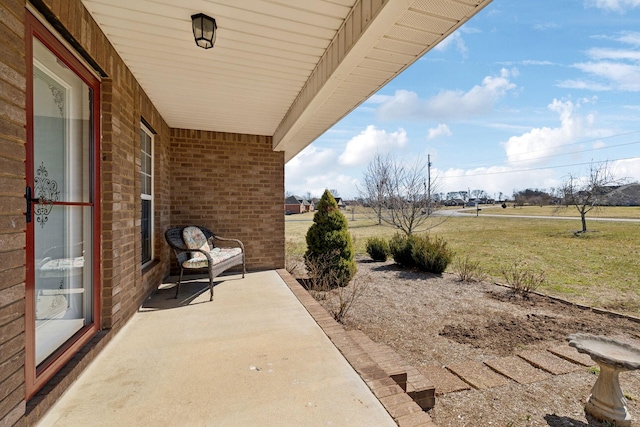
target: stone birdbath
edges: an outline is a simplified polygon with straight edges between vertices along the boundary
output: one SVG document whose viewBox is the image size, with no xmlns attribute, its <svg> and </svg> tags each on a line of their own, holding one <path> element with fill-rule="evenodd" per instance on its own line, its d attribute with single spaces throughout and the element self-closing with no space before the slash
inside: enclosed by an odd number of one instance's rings
<svg viewBox="0 0 640 427">
<path fill-rule="evenodd" d="M 640 369 L 640 348 L 605 337 L 587 334 L 577 333 L 568 337 L 569 345 L 576 348 L 578 352 L 587 354 L 600 366 L 600 373 L 592 389 L 585 408 L 586 412 L 598 419 L 616 423 L 620 427 L 631 427 L 631 416 L 628 411 L 627 402 L 619 385 L 619 372 Z"/>
</svg>

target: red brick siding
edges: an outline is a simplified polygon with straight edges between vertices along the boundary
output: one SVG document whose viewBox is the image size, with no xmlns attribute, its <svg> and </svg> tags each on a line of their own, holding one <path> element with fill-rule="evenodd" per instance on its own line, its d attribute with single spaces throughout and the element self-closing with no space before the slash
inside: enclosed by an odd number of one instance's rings
<svg viewBox="0 0 640 427">
<path fill-rule="evenodd" d="M 255 270 L 280 268 L 284 267 L 284 221 L 282 209 L 282 196 L 284 192 L 284 153 L 272 151 L 272 137 L 175 129 L 171 129 L 170 165 L 171 169 L 171 225 L 196 224 L 206 226 L 222 236 L 241 239 L 245 245 L 247 268 Z"/>
<path fill-rule="evenodd" d="M 79 0 L 65 1 L 44 0 L 46 5 L 109 77 L 102 82 L 101 110 L 102 114 L 101 173 L 102 213 L 102 327 L 107 328 L 116 328 L 133 314 L 151 290 L 168 271 L 169 250 L 162 243 L 164 230 L 169 224 L 168 175 L 168 161 L 169 128 L 124 63 Z M 141 266 L 140 225 L 141 204 L 140 199 L 140 151 L 139 136 L 141 117 L 155 130 L 155 164 L 156 178 L 155 187 L 157 195 L 155 202 L 155 255 L 161 261 L 145 272 L 143 281 Z"/>
<path fill-rule="evenodd" d="M 28 403 L 26 424 L 33 422 L 57 399 L 119 327 L 135 312 L 143 300 L 168 272 L 169 252 L 163 242 L 163 233 L 169 222 L 169 187 L 168 164 L 169 128 L 79 0 L 63 1 L 45 0 L 45 4 L 109 77 L 103 80 L 101 106 L 102 120 L 101 165 L 102 219 L 102 247 L 100 257 L 102 261 L 102 328 L 114 328 L 80 353 Z M 0 425 L 11 425 L 25 416 L 24 354 L 25 242 L 24 204 L 25 142 L 25 42 L 24 38 L 25 0 L 0 0 L 0 248 L 0 372 Z M 156 199 L 155 204 L 155 254 L 159 262 L 142 272 L 139 235 L 141 206 L 139 194 L 140 155 L 139 134 L 141 116 L 145 119 L 157 133 L 155 140 Z"/>
<path fill-rule="evenodd" d="M 4 1 L 0 2 L 0 425 L 13 425 L 23 416 L 25 409 L 24 351 L 25 347 L 24 321 L 25 309 L 25 223 L 24 214 L 25 164 L 26 86 L 24 52 L 24 4 L 20 1 Z"/>
</svg>

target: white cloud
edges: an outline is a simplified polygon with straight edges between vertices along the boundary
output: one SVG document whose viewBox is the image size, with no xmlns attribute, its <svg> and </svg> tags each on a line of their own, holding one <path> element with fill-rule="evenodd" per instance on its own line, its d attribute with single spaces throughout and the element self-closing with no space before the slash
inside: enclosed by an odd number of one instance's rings
<svg viewBox="0 0 640 427">
<path fill-rule="evenodd" d="M 632 182 L 640 182 L 640 157 L 636 158 L 615 161 L 610 164 L 612 172 L 617 179 L 624 179 L 628 180 Z"/>
<path fill-rule="evenodd" d="M 339 156 L 338 160 L 341 165 L 348 166 L 358 166 L 366 164 L 371 160 L 376 153 L 384 155 L 398 148 L 406 146 L 408 141 L 407 135 L 405 129 L 399 129 L 395 132 L 389 133 L 387 131 L 378 129 L 374 125 L 369 125 L 366 129 L 356 136 L 349 140 L 343 153 Z"/>
<path fill-rule="evenodd" d="M 592 48 L 585 52 L 590 60 L 574 64 L 573 67 L 585 73 L 589 77 L 568 80 L 559 82 L 558 86 L 565 88 L 585 89 L 597 91 L 614 90 L 635 92 L 640 90 L 640 51 L 636 49 Z M 601 37 L 603 38 L 636 47 L 640 46 L 640 32 L 625 32 L 615 37 Z"/>
<path fill-rule="evenodd" d="M 592 143 L 592 149 L 597 150 L 605 148 L 607 145 L 604 141 L 598 140 Z"/>
<path fill-rule="evenodd" d="M 585 5 L 589 7 L 594 7 L 609 11 L 621 12 L 621 13 L 634 8 L 640 6 L 640 0 L 586 0 Z"/>
<path fill-rule="evenodd" d="M 609 61 L 602 61 L 600 62 L 590 62 L 574 64 L 574 67 L 579 69 L 584 72 L 598 78 L 606 80 L 608 83 L 605 87 L 615 90 L 630 91 L 640 91 L 640 65 Z"/>
<path fill-rule="evenodd" d="M 438 126 L 434 128 L 430 128 L 428 131 L 428 135 L 427 137 L 429 140 L 437 138 L 441 136 L 449 136 L 453 135 L 449 127 L 445 124 L 439 124 Z"/>
<path fill-rule="evenodd" d="M 554 65 L 554 63 L 550 61 L 546 60 L 523 60 L 521 63 L 524 65 L 536 65 L 543 66 Z"/>
<path fill-rule="evenodd" d="M 628 50 L 621 49 L 599 48 L 592 48 L 587 51 L 587 53 L 592 59 L 599 60 L 607 59 L 620 60 L 640 61 L 640 51 Z"/>
<path fill-rule="evenodd" d="M 302 151 L 285 165 L 285 186 L 286 190 L 300 196 L 305 194 L 310 191 L 313 195 L 320 194 L 327 188 L 333 188 L 328 180 L 332 178 L 335 173 L 330 171 L 337 161 L 337 155 L 334 150 L 321 148 L 310 145 Z"/>
<path fill-rule="evenodd" d="M 554 30 L 560 28 L 560 25 L 556 23 L 550 22 L 547 22 L 543 23 L 538 23 L 533 25 L 533 28 L 540 31 Z"/>
<path fill-rule="evenodd" d="M 365 103 L 376 104 L 381 104 L 385 102 L 390 98 L 388 95 L 375 94 L 371 96 L 365 101 Z"/>
<path fill-rule="evenodd" d="M 467 92 L 459 91 L 444 91 L 426 100 L 421 100 L 416 92 L 404 90 L 397 90 L 394 95 L 385 99 L 377 98 L 382 101 L 377 113 L 381 120 L 401 119 L 406 120 L 422 120 L 426 119 L 439 120 L 467 119 L 473 116 L 483 115 L 492 111 L 494 105 L 511 90 L 515 89 L 516 85 L 510 81 L 510 77 L 517 77 L 518 73 L 516 69 L 510 70 L 502 69 L 499 76 L 485 76 L 481 85 L 476 85 Z"/>
<path fill-rule="evenodd" d="M 557 86 L 561 88 L 572 89 L 583 89 L 597 92 L 598 91 L 606 91 L 611 90 L 611 86 L 607 84 L 598 83 L 590 80 L 578 79 L 568 79 L 570 80 L 565 80 L 558 83 Z"/>
<path fill-rule="evenodd" d="M 620 42 L 637 46 L 640 46 L 640 32 L 628 31 L 624 31 L 626 32 L 622 32 L 620 36 L 614 39 Z"/>
<path fill-rule="evenodd" d="M 593 116 L 589 115 L 583 117 L 574 112 L 581 106 L 579 102 L 575 104 L 570 101 L 562 101 L 556 99 L 547 107 L 559 115 L 560 126 L 555 128 L 545 127 L 533 129 L 519 136 L 513 136 L 503 143 L 507 157 L 507 162 L 511 164 L 516 163 L 520 166 L 528 166 L 549 163 L 551 156 L 559 154 L 564 150 L 563 146 L 574 142 L 586 136 L 596 136 L 599 132 L 593 129 Z"/>
<path fill-rule="evenodd" d="M 444 51 L 448 49 L 453 46 L 462 56 L 466 58 L 468 51 L 467 47 L 460 31 L 456 31 L 451 34 L 440 43 L 434 47 L 434 50 L 439 51 Z"/>
</svg>

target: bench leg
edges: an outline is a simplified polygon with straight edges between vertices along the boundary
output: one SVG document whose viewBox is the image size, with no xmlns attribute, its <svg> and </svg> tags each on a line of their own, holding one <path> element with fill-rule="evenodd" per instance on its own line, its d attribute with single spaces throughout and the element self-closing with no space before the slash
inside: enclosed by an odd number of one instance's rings
<svg viewBox="0 0 640 427">
<path fill-rule="evenodd" d="M 210 301 L 214 300 L 213 299 L 214 291 L 213 286 L 213 276 L 211 272 L 209 272 L 209 277 L 210 285 L 209 283 L 210 291 Z"/>
<path fill-rule="evenodd" d="M 183 274 L 183 268 L 181 267 L 179 279 L 176 286 L 176 293 L 174 298 L 177 299 Z"/>
</svg>

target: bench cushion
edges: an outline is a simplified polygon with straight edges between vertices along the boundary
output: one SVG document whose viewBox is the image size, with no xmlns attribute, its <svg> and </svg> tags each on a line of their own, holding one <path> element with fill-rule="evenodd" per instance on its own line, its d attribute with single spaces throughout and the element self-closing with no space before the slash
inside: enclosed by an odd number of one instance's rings
<svg viewBox="0 0 640 427">
<path fill-rule="evenodd" d="M 242 253 L 241 248 L 226 248 L 214 247 L 209 253 L 212 258 L 213 265 L 217 264 Z M 185 268 L 208 268 L 208 261 L 204 255 L 205 254 L 198 253 L 202 258 L 192 258 L 187 260 L 183 262 L 182 266 Z"/>
<path fill-rule="evenodd" d="M 198 249 L 202 250 L 206 252 L 210 252 L 211 248 L 209 244 L 207 239 L 202 231 L 198 227 L 190 226 L 183 229 L 183 239 L 187 248 L 192 249 Z M 199 252 L 191 252 L 191 259 L 198 260 L 204 260 L 206 266 L 207 261 L 206 257 L 203 253 Z"/>
</svg>

